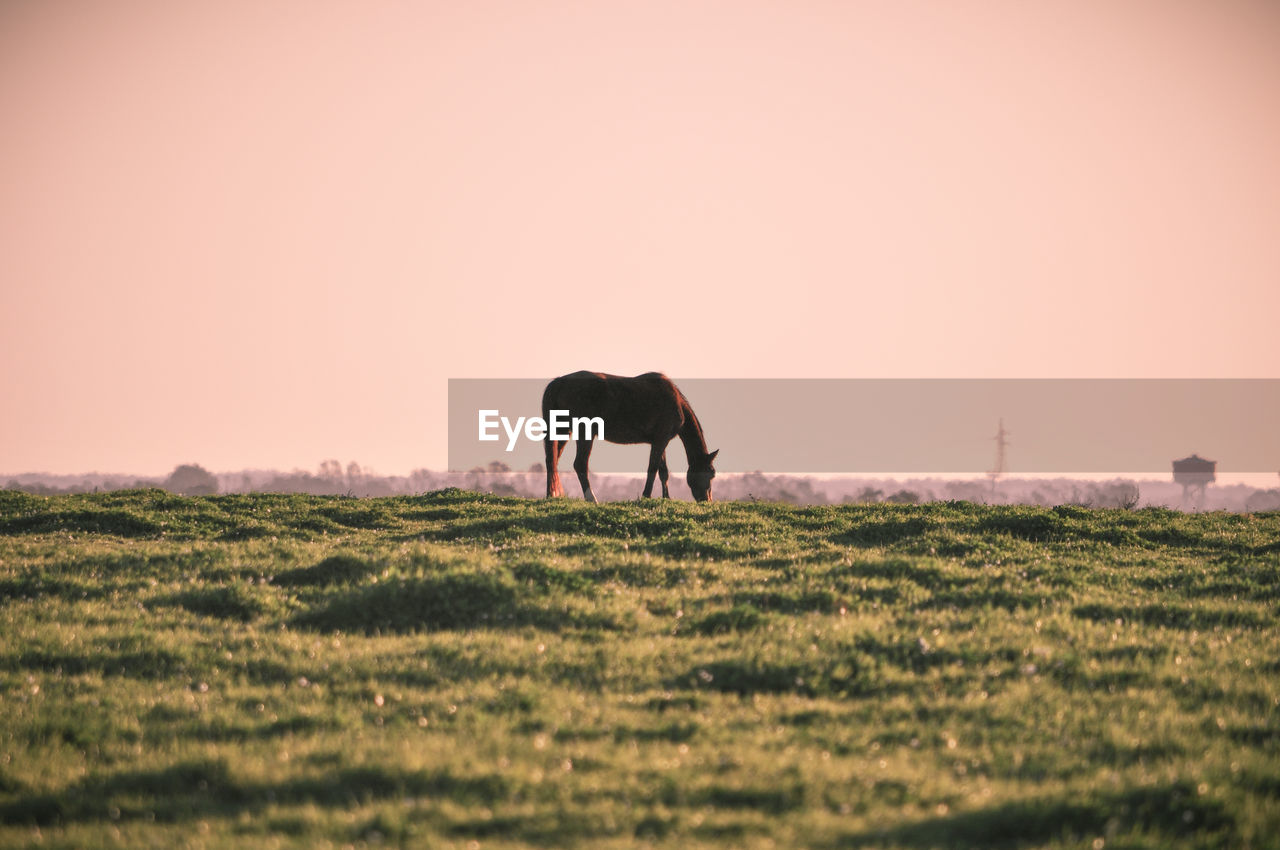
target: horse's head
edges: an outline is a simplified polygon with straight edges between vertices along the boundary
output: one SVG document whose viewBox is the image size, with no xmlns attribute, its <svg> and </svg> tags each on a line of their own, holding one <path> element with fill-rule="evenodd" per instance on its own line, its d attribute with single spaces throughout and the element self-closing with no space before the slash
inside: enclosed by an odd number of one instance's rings
<svg viewBox="0 0 1280 850">
<path fill-rule="evenodd" d="M 687 482 L 696 501 L 712 501 L 712 480 L 715 476 L 715 471 L 712 465 L 719 449 L 708 454 L 699 461 L 691 463 L 687 476 Z"/>
</svg>

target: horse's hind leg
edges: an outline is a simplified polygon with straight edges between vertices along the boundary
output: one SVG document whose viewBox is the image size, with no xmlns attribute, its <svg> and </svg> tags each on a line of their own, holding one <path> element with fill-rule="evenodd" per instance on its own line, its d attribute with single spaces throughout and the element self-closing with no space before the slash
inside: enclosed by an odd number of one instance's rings
<svg viewBox="0 0 1280 850">
<path fill-rule="evenodd" d="M 658 461 L 658 466 L 657 470 L 662 490 L 662 496 L 665 500 L 670 498 L 668 483 L 669 473 L 667 464 L 665 447 Z"/>
<path fill-rule="evenodd" d="M 544 448 L 545 452 L 547 483 L 547 498 L 564 495 L 558 468 L 559 459 L 568 441 L 554 441 L 548 438 L 545 442 Z"/>
<path fill-rule="evenodd" d="M 588 464 L 593 442 L 589 439 L 577 439 L 577 448 L 573 465 L 578 476 L 585 500 L 593 503 L 597 501 L 591 488 L 588 476 Z"/>
<path fill-rule="evenodd" d="M 655 476 L 659 470 L 661 465 L 660 459 L 665 452 L 665 448 L 656 443 L 651 444 L 650 458 L 648 464 L 645 486 L 643 492 L 643 498 L 651 498 Z"/>
</svg>

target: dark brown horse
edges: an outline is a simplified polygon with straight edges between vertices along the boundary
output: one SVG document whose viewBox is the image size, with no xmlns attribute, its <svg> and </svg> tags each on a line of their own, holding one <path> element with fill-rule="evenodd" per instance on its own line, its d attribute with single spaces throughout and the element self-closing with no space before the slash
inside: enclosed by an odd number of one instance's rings
<svg viewBox="0 0 1280 850">
<path fill-rule="evenodd" d="M 713 461 L 719 450 L 708 452 L 700 424 L 687 399 L 669 378 L 655 371 L 630 378 L 594 372 L 581 371 L 554 379 L 546 386 L 542 401 L 543 420 L 550 421 L 552 410 L 567 410 L 570 417 L 599 417 L 604 421 L 603 440 L 622 444 L 649 443 L 650 452 L 644 496 L 651 497 L 655 474 L 660 478 L 663 498 L 669 498 L 666 446 L 678 435 L 684 444 L 689 466 L 687 481 L 696 501 L 711 501 L 712 495 Z M 548 436 L 545 442 L 548 497 L 564 495 L 558 469 L 559 459 L 568 440 L 555 441 Z M 588 462 L 593 442 L 589 437 L 578 440 L 574 466 L 586 501 L 596 501 L 588 480 Z"/>
</svg>

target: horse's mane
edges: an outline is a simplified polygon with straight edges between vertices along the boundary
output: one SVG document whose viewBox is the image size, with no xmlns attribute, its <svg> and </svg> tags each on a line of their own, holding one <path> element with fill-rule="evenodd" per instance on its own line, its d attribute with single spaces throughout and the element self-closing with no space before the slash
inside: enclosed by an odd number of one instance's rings
<svg viewBox="0 0 1280 850">
<path fill-rule="evenodd" d="M 706 440 L 700 422 L 688 400 L 680 389 L 671 383 L 679 405 L 683 419 L 679 435 L 685 447 L 691 463 L 697 458 L 705 458 L 708 454 Z"/>
</svg>

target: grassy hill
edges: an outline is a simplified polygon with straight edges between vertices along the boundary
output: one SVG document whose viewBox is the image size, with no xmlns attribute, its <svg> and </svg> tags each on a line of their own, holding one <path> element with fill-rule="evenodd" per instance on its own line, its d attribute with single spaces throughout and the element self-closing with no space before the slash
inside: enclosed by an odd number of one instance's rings
<svg viewBox="0 0 1280 850">
<path fill-rule="evenodd" d="M 182 498 L 154 490 L 47 498 L 0 491 L 0 846 L 471 846 L 1158 847 L 1280 847 L 1280 516 L 983 506 L 962 503 L 797 508 L 770 504 L 613 503 L 504 499 L 454 491 L 390 499 L 252 495 Z"/>
</svg>

